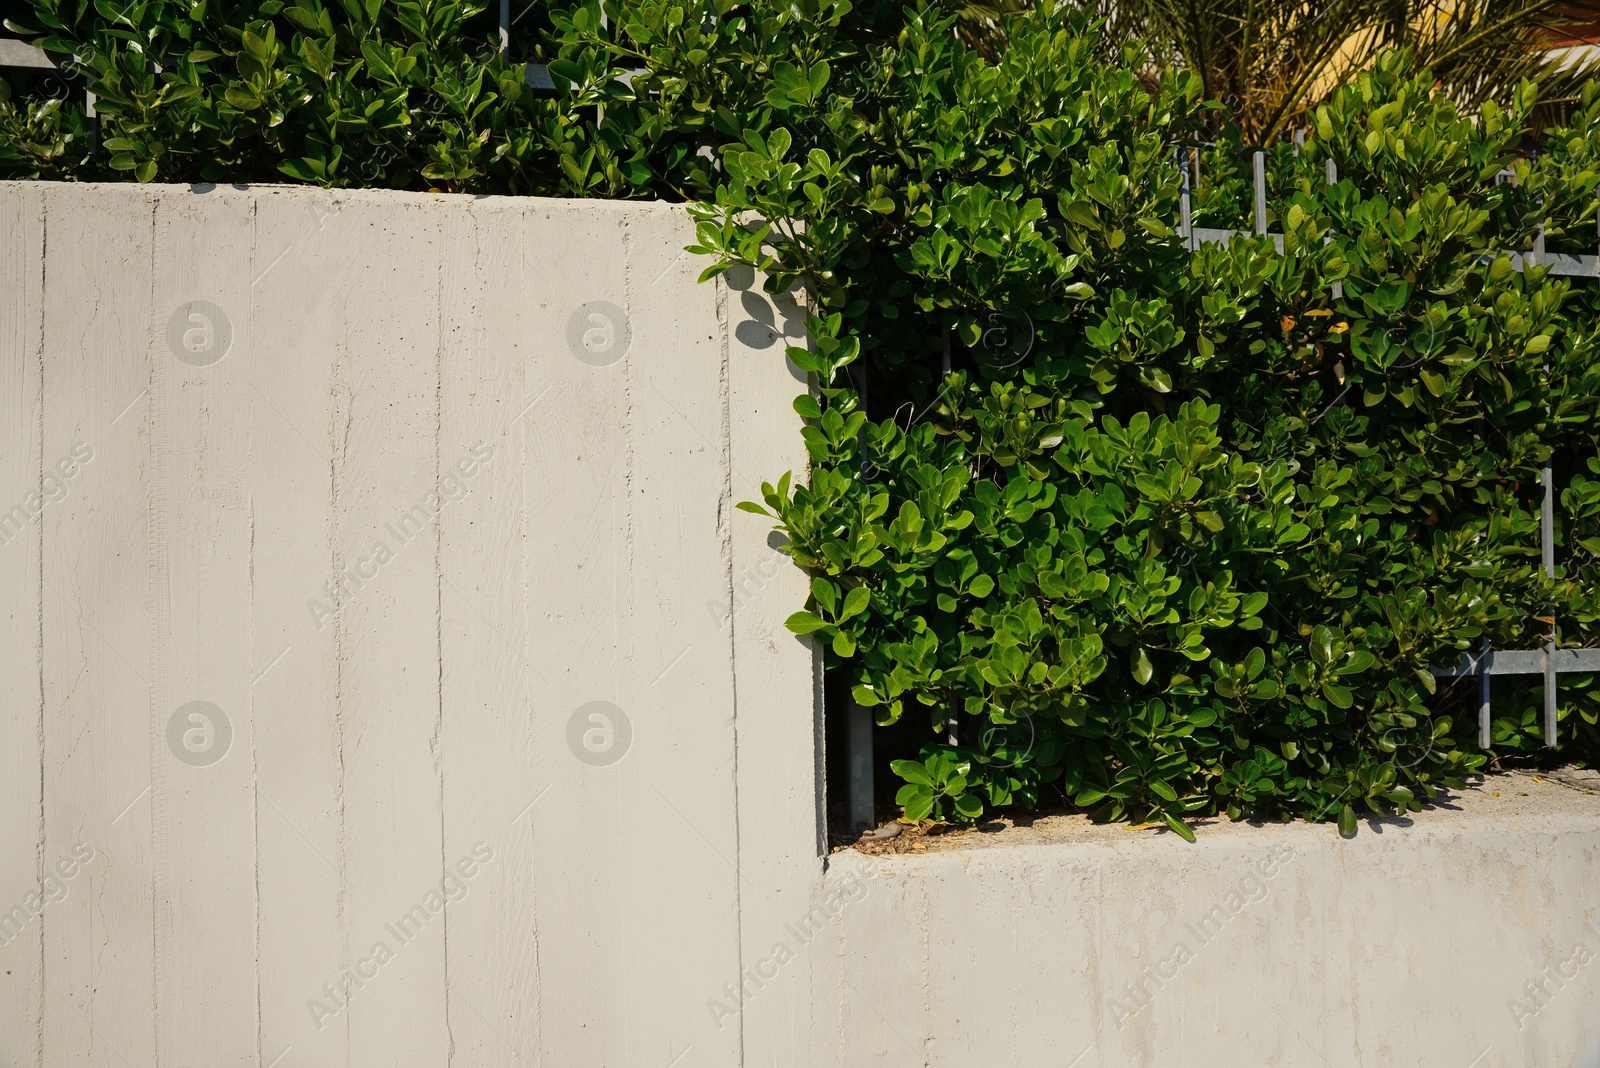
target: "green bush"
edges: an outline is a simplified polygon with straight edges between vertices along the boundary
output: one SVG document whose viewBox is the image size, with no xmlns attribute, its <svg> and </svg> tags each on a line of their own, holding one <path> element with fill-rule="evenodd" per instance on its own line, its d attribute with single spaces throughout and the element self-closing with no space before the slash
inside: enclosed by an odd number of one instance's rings
<svg viewBox="0 0 1600 1068">
<path fill-rule="evenodd" d="M 497 17 L 481 0 L 82 0 L 33 0 L 5 24 L 44 47 L 98 95 L 102 151 L 92 151 L 81 93 L 29 92 L 20 77 L 0 78 L 0 177 L 193 182 L 274 182 L 608 198 L 710 196 L 715 187 L 711 150 L 770 113 L 784 58 L 849 60 L 858 51 L 838 34 L 838 24 L 851 5 L 815 0 L 746 11 L 720 0 L 686 16 L 684 7 L 634 5 L 613 14 L 614 31 L 606 29 L 598 3 L 555 9 L 542 0 L 513 4 L 512 48 L 499 53 Z M 556 90 L 544 92 L 526 84 L 523 64 L 545 62 Z"/>
<path fill-rule="evenodd" d="M 100 100 L 102 150 L 90 153 L 81 105 L 13 90 L 0 104 L 0 176 L 319 183 L 692 201 L 708 275 L 748 262 L 813 294 L 812 346 L 787 354 L 816 384 L 795 402 L 812 462 L 742 507 L 773 514 L 814 584 L 790 628 L 816 637 L 858 701 L 919 739 L 894 762 L 907 818 L 976 819 L 988 808 L 1064 797 L 1101 818 L 1161 823 L 1187 836 L 1188 817 L 1329 818 L 1411 807 L 1498 759 L 1541 753 L 1538 685 L 1497 680 L 1493 753 L 1475 746 L 1475 683 L 1438 683 L 1430 672 L 1488 637 L 1500 648 L 1539 647 L 1554 616 L 1563 644 L 1599 645 L 1600 445 L 1593 422 L 1600 401 L 1600 286 L 1515 270 L 1505 253 L 1530 249 L 1541 227 L 1550 250 L 1594 252 L 1600 97 L 1588 92 L 1571 127 L 1547 132 L 1537 155 L 1523 145 L 1534 92 L 1464 118 L 1402 52 L 1389 54 L 1316 114 L 1315 128 L 1270 152 L 1270 218 L 1285 247 L 1251 236 L 1189 252 L 1177 232 L 1183 159 L 1198 151 L 1197 225 L 1247 228 L 1252 214 L 1248 155 L 1192 74 L 1174 70 L 1149 83 L 1136 45 L 1111 65 L 1095 57 L 1096 23 L 1065 9 L 1016 18 L 997 61 L 963 47 L 946 12 L 853 8 L 845 0 L 697 7 L 538 8 L 506 57 L 489 46 L 495 28 L 476 2 L 267 0 L 235 6 L 35 0 L 18 23 L 78 62 Z M 1562 757 L 1595 757 L 1600 696 L 1591 678 L 1565 677 L 1561 698 Z M 1556 579 L 1538 566 L 1538 471 L 1551 460 L 1561 486 Z M 520 63 L 548 60 L 556 93 L 526 87 Z"/>
<path fill-rule="evenodd" d="M 1095 62 L 1090 22 L 1050 12 L 1015 22 L 1008 51 L 993 65 L 951 44 L 947 21 L 912 22 L 884 58 L 885 85 L 801 137 L 751 135 L 724 155 L 728 180 L 714 205 L 701 206 L 700 249 L 808 283 L 821 303 L 815 350 L 789 353 L 820 385 L 797 403 L 813 465 L 808 485 L 764 487 L 765 503 L 814 577 L 812 602 L 789 625 L 820 638 L 882 725 L 914 716 L 927 733 L 917 760 L 897 761 L 907 818 L 975 819 L 989 806 L 1036 803 L 1053 788 L 1101 818 L 1161 822 L 1186 835 L 1185 817 L 1314 818 L 1411 807 L 1486 765 L 1473 740 L 1475 686 L 1440 687 L 1430 671 L 1489 637 L 1502 649 L 1542 645 L 1552 603 L 1563 644 L 1595 645 L 1599 366 L 1594 288 L 1514 268 L 1504 252 L 1528 249 L 1540 225 L 1553 241 L 1595 220 L 1596 99 L 1531 162 L 1518 154 L 1534 93 L 1466 119 L 1396 52 L 1321 109 L 1302 146 L 1273 150 L 1271 213 L 1286 254 L 1261 237 L 1186 252 L 1177 234 L 1181 147 L 1198 142 L 1208 125 L 1195 78 L 1179 71 L 1142 85 L 1132 47 L 1121 67 Z M 1227 136 L 1203 147 L 1197 222 L 1240 227 L 1252 212 L 1248 162 Z M 1533 690 L 1498 682 L 1495 752 L 1503 756 L 1541 744 Z M 1552 455 L 1564 490 L 1557 531 L 1567 559 L 1553 582 L 1538 567 L 1538 469 Z M 1569 680 L 1560 713 L 1567 755 L 1594 755 L 1599 707 L 1589 680 Z M 961 745 L 939 740 L 953 718 Z"/>
</svg>

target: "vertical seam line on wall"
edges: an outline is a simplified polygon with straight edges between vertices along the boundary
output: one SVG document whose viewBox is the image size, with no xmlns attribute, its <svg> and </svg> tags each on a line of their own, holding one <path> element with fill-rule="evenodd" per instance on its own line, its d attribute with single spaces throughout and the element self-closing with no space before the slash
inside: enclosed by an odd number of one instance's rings
<svg viewBox="0 0 1600 1068">
<path fill-rule="evenodd" d="M 517 482 L 522 591 L 518 609 L 522 624 L 521 645 L 516 651 L 523 663 L 523 696 L 526 706 L 524 753 L 532 758 L 530 765 L 537 768 L 540 757 L 531 695 L 534 691 L 531 673 L 537 673 L 528 654 L 532 651 L 532 613 L 530 609 L 530 584 L 527 482 L 529 443 L 533 435 L 531 430 L 515 435 L 518 446 Z M 529 922 L 532 940 L 533 1010 L 537 1049 L 542 1053 L 544 1046 L 543 1008 L 544 1002 L 540 938 L 541 933 L 538 880 L 530 869 L 527 882 L 530 904 Z M 524 205 L 517 215 L 517 291 L 519 295 L 526 291 L 526 270 L 527 228 L 530 209 Z M 528 359 L 520 359 L 521 374 L 513 379 L 519 386 L 519 397 L 526 394 Z M 526 830 L 531 856 L 535 837 L 534 824 L 531 819 Z M 520 417 L 505 433 L 514 433 L 521 422 Z"/>
<path fill-rule="evenodd" d="M 256 965 L 253 969 L 255 985 L 255 1026 L 258 1065 L 264 1060 L 262 1014 L 261 966 L 261 878 L 258 737 L 256 731 L 254 681 L 246 688 L 246 703 L 250 725 L 251 797 L 253 840 L 252 845 L 254 912 L 254 948 Z M 248 532 L 247 565 L 247 596 L 250 607 L 250 670 L 247 678 L 255 681 L 254 654 L 257 647 L 255 586 L 257 525 L 255 512 L 254 479 L 247 481 L 246 501 Z M 247 350 L 251 360 L 245 373 L 253 379 L 253 371 L 257 365 L 253 334 L 254 318 L 253 314 L 254 286 L 247 289 L 245 304 L 246 331 L 250 344 Z M 249 207 L 251 276 L 257 261 L 259 205 L 258 195 L 252 194 Z M 253 471 L 256 402 L 252 399 L 246 410 L 246 471 Z"/>
<path fill-rule="evenodd" d="M 933 1004 L 933 965 L 932 942 L 935 928 L 934 901 L 928 886 L 918 887 L 921 898 L 921 910 L 923 917 L 921 936 L 923 967 L 921 988 L 924 1019 L 923 1027 L 924 1043 L 922 1065 L 926 1068 L 931 1064 L 932 1049 L 937 1048 L 938 1037 L 936 1017 Z"/>
<path fill-rule="evenodd" d="M 636 558 L 635 529 L 632 491 L 636 474 L 634 441 L 636 412 L 633 397 L 633 365 L 624 359 L 622 379 L 624 406 L 623 446 L 624 478 L 623 512 L 625 560 L 626 569 L 623 585 L 627 602 L 627 611 L 618 615 L 627 621 L 626 657 L 633 666 L 636 659 L 633 644 L 635 603 L 633 599 Z M 630 320 L 634 310 L 632 295 L 631 259 L 633 248 L 630 216 L 623 214 L 621 220 L 624 320 Z M 623 648 L 622 633 L 617 634 L 619 650 Z"/>
<path fill-rule="evenodd" d="M 1095 912 L 1093 927 L 1094 932 L 1093 941 L 1095 949 L 1093 967 L 1096 979 L 1092 988 L 1102 993 L 1095 999 L 1092 1017 L 1096 1046 L 1102 1047 L 1106 1040 L 1104 1028 L 1103 993 L 1105 989 L 1103 971 L 1105 931 L 1104 918 L 1106 911 L 1104 879 L 1104 868 L 1097 865 L 1094 871 L 1095 891 L 1091 898 Z"/>
<path fill-rule="evenodd" d="M 37 724 L 37 750 L 39 754 L 39 820 L 36 841 L 36 861 L 39 886 L 43 883 L 46 845 L 45 790 L 46 786 L 45 719 L 46 700 L 44 650 L 44 535 L 46 524 L 41 520 L 36 540 L 38 577 L 36 602 L 37 616 L 36 663 L 38 667 L 39 702 Z M 38 218 L 40 226 L 40 253 L 36 395 L 37 419 L 36 438 L 39 460 L 38 492 L 43 493 L 45 442 L 45 324 L 48 263 L 49 221 L 42 192 L 38 202 Z M 49 917 L 41 916 L 38 943 L 38 971 L 40 982 L 35 1039 L 35 1063 L 42 1068 L 44 1047 L 44 1016 L 45 932 Z"/>
<path fill-rule="evenodd" d="M 442 498 L 439 518 L 434 527 L 436 673 L 436 717 L 432 750 L 439 800 L 439 856 L 441 881 L 448 870 L 445 836 L 446 831 L 443 744 L 444 680 L 442 593 L 443 580 L 442 561 L 445 518 Z M 439 234 L 441 245 L 436 278 L 436 330 L 434 440 L 434 480 L 436 494 L 442 487 L 442 458 L 444 351 L 446 346 L 445 285 L 446 271 L 443 244 L 449 230 L 449 221 L 454 214 L 446 208 L 441 211 Z M 443 1005 L 447 1065 L 454 1064 L 454 1041 L 450 1018 L 451 995 L 449 961 L 449 902 L 441 910 L 442 965 L 444 982 Z M 479 262 L 476 220 L 469 203 L 465 214 L 474 239 L 473 275 L 476 279 Z"/>
<path fill-rule="evenodd" d="M 348 352 L 347 299 L 335 305 L 339 310 L 334 326 L 335 341 L 329 378 L 328 431 L 329 435 L 328 540 L 331 570 L 339 595 L 335 600 L 333 644 L 333 713 L 334 741 L 337 763 L 336 806 L 334 835 L 338 882 L 335 893 L 340 965 L 349 960 L 350 935 L 347 921 L 348 869 L 345 792 L 347 786 L 344 748 L 343 653 L 346 626 L 342 588 L 342 556 L 340 548 L 341 505 L 340 482 L 349 439 L 349 426 L 353 416 L 353 395 L 340 404 L 340 377 L 346 367 Z M 344 1035 L 344 1065 L 351 1068 L 351 1012 L 340 1010 L 340 1021 Z M 352 258 L 352 273 L 358 280 L 363 275 L 360 252 Z M 342 415 L 345 425 L 341 434 L 339 424 Z"/>
<path fill-rule="evenodd" d="M 828 820 L 827 745 L 827 709 L 825 681 L 825 653 L 822 643 L 809 635 L 807 641 L 811 659 L 813 754 L 813 801 L 816 854 L 822 861 L 822 872 L 826 873 L 831 850 Z M 820 312 L 820 299 L 815 299 L 809 289 L 797 286 L 795 290 L 797 309 L 804 312 L 802 322 L 809 322 L 809 316 Z M 815 373 L 805 373 L 806 394 L 820 399 L 820 380 Z M 818 346 L 807 324 L 803 329 L 803 344 L 806 351 L 816 353 Z M 807 449 L 802 460 L 807 484 L 811 479 L 811 457 Z M 810 579 L 807 575 L 806 590 L 809 598 Z M 785 365 L 789 364 L 785 337 Z"/>
<path fill-rule="evenodd" d="M 162 1064 L 160 995 L 162 988 L 162 963 L 159 930 L 159 895 L 157 887 L 165 853 L 158 818 L 158 802 L 166 793 L 154 789 L 159 765 L 156 736 L 153 728 L 156 696 L 154 683 L 146 681 L 148 778 L 150 782 L 152 865 L 150 873 L 152 962 L 152 1046 L 156 1065 Z M 153 429 L 148 437 L 147 500 L 146 590 L 151 599 L 148 610 L 159 617 L 149 629 L 146 642 L 147 671 L 154 659 L 150 645 L 170 629 L 160 624 L 167 620 L 160 606 L 169 602 L 155 585 L 158 570 L 154 567 L 162 540 L 159 533 L 161 495 L 157 483 L 162 469 L 158 436 Z M 160 195 L 152 194 L 149 201 L 150 213 L 147 309 L 153 313 L 156 307 L 156 242 Z M 153 419 L 157 402 L 155 363 L 151 356 L 153 340 L 147 318 L 144 354 L 150 414 Z"/>
<path fill-rule="evenodd" d="M 635 414 L 632 391 L 634 366 L 625 356 L 621 363 L 623 399 L 623 508 L 625 568 L 622 587 L 627 609 L 617 613 L 614 635 L 619 654 L 623 653 L 625 634 L 628 689 L 630 695 L 637 693 L 638 667 L 632 644 L 635 628 L 633 591 L 635 567 L 634 512 L 632 494 L 635 473 L 634 454 Z M 629 323 L 631 339 L 631 318 L 634 310 L 630 268 L 632 252 L 631 214 L 625 207 L 617 215 L 622 247 L 622 299 L 625 322 Z M 632 1033 L 629 1008 L 633 999 L 624 998 L 623 1050 L 626 1056 Z M 628 898 L 623 897 L 624 946 L 630 942 Z M 629 955 L 623 955 L 623 989 L 628 991 L 631 975 Z M 614 798 L 620 809 L 622 801 L 622 786 L 619 776 Z M 630 861 L 625 851 L 618 858 L 619 870 Z M 620 885 L 627 886 L 627 880 L 623 877 Z M 617 579 L 613 569 L 613 583 Z"/>
<path fill-rule="evenodd" d="M 847 998 L 846 991 L 849 985 L 847 971 L 849 960 L 847 949 L 848 935 L 848 925 L 841 921 L 839 925 L 839 937 L 837 943 L 837 962 L 834 974 L 840 979 L 837 983 L 838 1005 L 838 1025 L 836 1032 L 838 1038 L 836 1063 L 841 1065 L 847 1064 L 846 1054 L 847 1044 Z M 828 862 L 825 857 L 824 864 L 824 875 L 827 870 Z"/>
<path fill-rule="evenodd" d="M 743 908 L 742 831 L 739 770 L 739 677 L 737 606 L 735 600 L 735 542 L 733 536 L 733 455 L 731 425 L 731 358 L 726 278 L 719 274 L 715 279 L 714 299 L 718 326 L 719 364 L 720 433 L 722 452 L 723 486 L 718 508 L 719 534 L 724 550 L 729 627 L 728 644 L 731 670 L 731 700 L 732 752 L 731 775 L 733 799 L 734 935 L 736 954 L 736 973 L 740 978 L 738 1065 L 744 1065 L 746 1041 L 743 983 L 745 952 L 742 927 Z"/>
</svg>

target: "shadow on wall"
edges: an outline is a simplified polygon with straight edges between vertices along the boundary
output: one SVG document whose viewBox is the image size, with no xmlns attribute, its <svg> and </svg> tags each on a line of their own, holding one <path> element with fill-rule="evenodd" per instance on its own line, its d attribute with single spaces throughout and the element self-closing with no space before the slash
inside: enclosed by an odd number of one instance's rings
<svg viewBox="0 0 1600 1068">
<path fill-rule="evenodd" d="M 757 287 L 754 269 L 748 266 L 736 266 L 723 274 L 730 290 L 738 292 L 745 318 L 736 325 L 734 334 L 746 347 L 761 350 L 777 347 L 782 340 L 787 344 L 804 344 L 807 311 L 797 302 L 794 292 L 774 295 L 769 301 Z M 799 381 L 804 381 L 804 374 L 798 374 Z"/>
</svg>

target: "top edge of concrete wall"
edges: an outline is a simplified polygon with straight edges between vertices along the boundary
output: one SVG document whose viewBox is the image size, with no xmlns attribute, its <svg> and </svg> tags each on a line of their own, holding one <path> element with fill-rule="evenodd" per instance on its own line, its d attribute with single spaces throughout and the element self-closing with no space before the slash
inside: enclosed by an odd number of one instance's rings
<svg viewBox="0 0 1600 1068">
<path fill-rule="evenodd" d="M 56 191 L 74 188 L 95 191 L 115 190 L 124 195 L 139 190 L 150 195 L 186 194 L 199 197 L 262 196 L 306 196 L 329 197 L 342 200 L 366 200 L 405 204 L 437 203 L 457 205 L 482 203 L 542 206 L 583 206 L 598 211 L 645 214 L 678 214 L 687 212 L 687 203 L 662 200 L 583 198 L 432 192 L 378 188 L 327 188 L 295 183 L 226 184 L 196 183 L 62 182 L 40 180 L 0 180 L 0 187 L 48 188 Z"/>
<path fill-rule="evenodd" d="M 1198 840 L 1191 845 L 1163 828 L 1132 828 L 1125 824 L 1093 824 L 1083 815 L 1043 815 L 1027 826 L 1008 825 L 1000 831 L 971 830 L 924 839 L 928 848 L 915 851 L 869 852 L 852 849 L 832 854 L 830 868 L 852 868 L 862 863 L 862 855 L 896 870 L 914 870 L 920 863 L 1050 863 L 1106 855 L 1189 856 L 1197 859 L 1288 844 L 1319 852 L 1340 848 L 1396 847 L 1470 839 L 1477 842 L 1520 835 L 1545 836 L 1555 832 L 1600 833 L 1600 795 L 1558 783 L 1547 776 L 1518 771 L 1489 776 L 1424 807 L 1423 812 L 1384 816 L 1362 813 L 1356 837 L 1341 840 L 1333 823 L 1259 823 L 1213 818 L 1191 822 Z"/>
</svg>

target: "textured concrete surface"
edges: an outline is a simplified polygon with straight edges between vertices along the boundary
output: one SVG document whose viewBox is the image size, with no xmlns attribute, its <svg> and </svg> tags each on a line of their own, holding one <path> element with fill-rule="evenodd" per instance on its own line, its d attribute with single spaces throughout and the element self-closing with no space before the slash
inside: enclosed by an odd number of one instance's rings
<svg viewBox="0 0 1600 1068">
<path fill-rule="evenodd" d="M 782 357 L 783 332 L 800 337 L 794 302 L 769 302 L 747 274 L 698 285 L 692 223 L 678 206 L 307 190 L 7 184 L 0 195 L 0 914 L 0 1065 L 669 1065 L 694 1043 L 706 995 L 742 967 L 741 915 L 757 917 L 819 879 L 812 653 L 781 628 L 806 582 L 770 544 L 770 523 L 732 507 L 805 457 L 790 402 L 805 384 Z M 737 1064 L 737 1035 L 700 1038 L 694 1064 Z M 781 769 L 738 763 L 736 745 L 781 755 Z"/>
<path fill-rule="evenodd" d="M 805 581 L 774 548 L 768 521 L 732 507 L 805 459 L 790 401 L 804 385 L 781 357 L 783 336 L 800 337 L 795 304 L 769 301 L 746 273 L 699 286 L 689 219 L 677 206 L 380 193 L 0 183 L 0 1066 L 570 1066 L 576 1068 L 731 1066 L 1553 1066 L 1600 1066 L 1600 798 L 1546 782 L 1499 780 L 1411 823 L 1379 822 L 1345 842 L 1326 827 L 1202 826 L 1198 843 L 1067 819 L 946 838 L 900 855 L 822 854 L 815 658 L 781 623 L 804 598 Z"/>
<path fill-rule="evenodd" d="M 912 853 L 868 857 L 850 850 L 833 854 L 830 878 L 861 890 L 831 929 L 827 978 L 844 989 L 820 1031 L 846 1035 L 838 1062 L 901 1065 L 1214 1066 L 1600 1066 L 1600 796 L 1520 773 L 1496 777 L 1414 817 L 1366 821 L 1352 840 L 1341 839 L 1327 825 L 1254 826 L 1215 821 L 1199 826 L 1194 846 L 1169 833 L 1094 826 L 1079 816 L 941 838 Z"/>
</svg>

